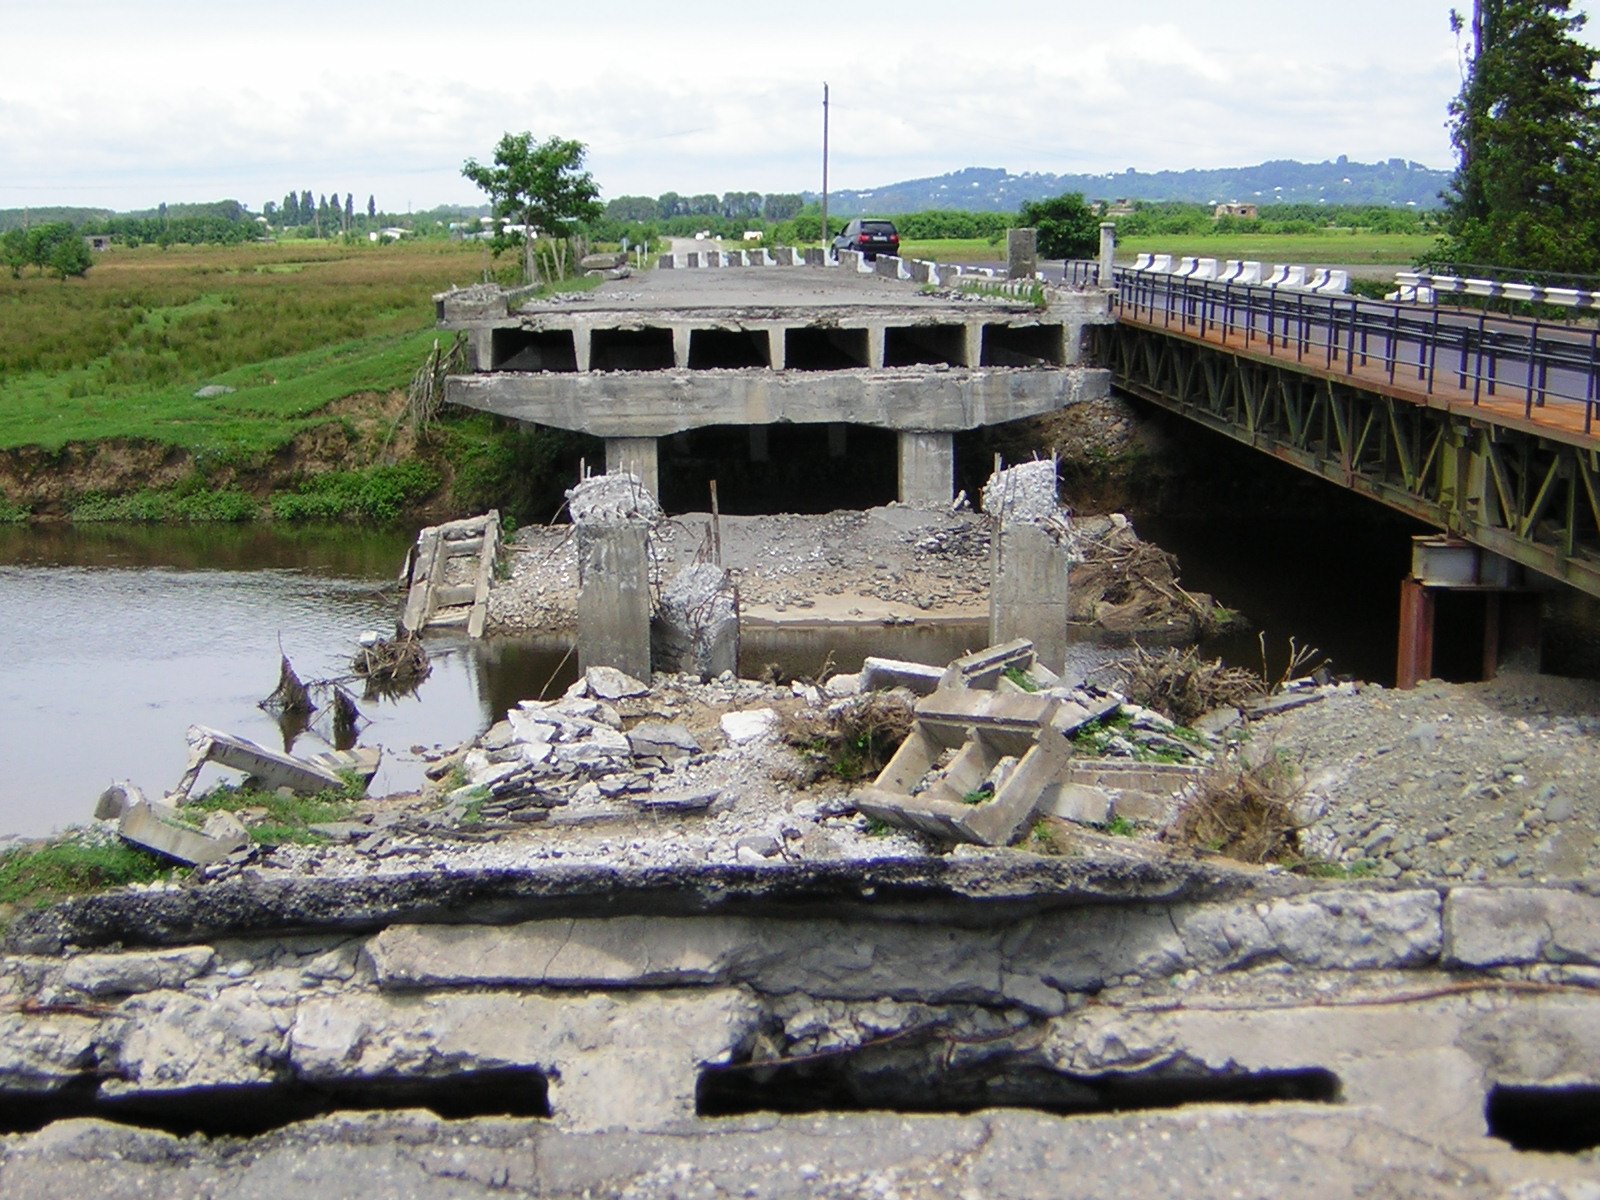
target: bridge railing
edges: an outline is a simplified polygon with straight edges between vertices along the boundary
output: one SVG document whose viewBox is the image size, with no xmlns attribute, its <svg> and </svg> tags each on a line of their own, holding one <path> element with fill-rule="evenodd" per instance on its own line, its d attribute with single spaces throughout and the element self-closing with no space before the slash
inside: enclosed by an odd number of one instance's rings
<svg viewBox="0 0 1600 1200">
<path fill-rule="evenodd" d="M 1428 395 L 1466 393 L 1474 404 L 1505 395 L 1522 399 L 1526 418 L 1550 404 L 1581 406 L 1583 433 L 1592 433 L 1600 401 L 1600 328 L 1394 304 L 1354 297 L 1326 296 L 1266 287 L 1227 284 L 1118 269 L 1115 273 L 1116 305 L 1130 319 L 1204 337 L 1215 337 L 1321 368 L 1324 372 L 1352 375 L 1376 367 L 1391 384 L 1419 387 Z"/>
</svg>

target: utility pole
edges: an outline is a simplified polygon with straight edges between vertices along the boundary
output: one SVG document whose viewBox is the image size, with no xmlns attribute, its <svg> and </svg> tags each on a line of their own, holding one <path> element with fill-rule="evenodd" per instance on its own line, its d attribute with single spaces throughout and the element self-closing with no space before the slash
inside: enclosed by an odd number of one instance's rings
<svg viewBox="0 0 1600 1200">
<path fill-rule="evenodd" d="M 829 251 L 828 214 L 829 102 L 829 88 L 825 80 L 823 91 L 823 143 L 822 172 L 821 229 L 822 244 L 825 259 Z"/>
</svg>

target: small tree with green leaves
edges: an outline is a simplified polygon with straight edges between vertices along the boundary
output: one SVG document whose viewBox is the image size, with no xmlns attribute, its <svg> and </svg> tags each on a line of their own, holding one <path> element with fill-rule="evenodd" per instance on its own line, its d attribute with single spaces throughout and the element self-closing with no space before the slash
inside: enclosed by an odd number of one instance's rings
<svg viewBox="0 0 1600 1200">
<path fill-rule="evenodd" d="M 1443 255 L 1455 261 L 1573 273 L 1600 272 L 1600 221 L 1594 203 L 1600 188 L 1600 107 L 1592 74 L 1600 53 L 1578 39 L 1587 18 L 1571 12 L 1570 0 L 1475 0 L 1470 19 L 1452 9 L 1452 27 L 1466 39 L 1462 90 L 1450 108 L 1452 136 L 1460 162 L 1445 201 Z"/>
<path fill-rule="evenodd" d="M 604 210 L 598 199 L 599 189 L 589 173 L 582 170 L 587 148 L 582 143 L 553 136 L 536 144 L 531 133 L 505 134 L 496 147 L 492 167 L 468 159 L 461 173 L 488 194 L 497 223 L 493 246 L 496 254 L 520 246 L 524 256 L 524 279 L 531 284 L 539 281 L 534 245 L 540 232 L 563 245 L 582 223 L 597 220 Z M 564 262 L 558 258 L 555 266 L 558 278 L 564 275 Z M 513 233 L 503 227 L 508 222 L 521 227 Z"/>
<path fill-rule="evenodd" d="M 1098 253 L 1099 241 L 1098 220 L 1081 193 L 1068 193 L 1053 199 L 1025 203 L 1021 210 L 1022 224 L 1037 228 L 1037 247 L 1040 254 L 1048 258 L 1077 259 L 1092 257 Z"/>
</svg>

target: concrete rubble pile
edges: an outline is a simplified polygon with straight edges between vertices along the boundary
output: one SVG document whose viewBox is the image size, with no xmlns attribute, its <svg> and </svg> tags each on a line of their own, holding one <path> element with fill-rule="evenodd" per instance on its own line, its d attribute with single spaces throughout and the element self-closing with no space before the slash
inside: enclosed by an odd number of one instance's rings
<svg viewBox="0 0 1600 1200">
<path fill-rule="evenodd" d="M 679 762 L 702 752 L 698 740 L 681 725 L 647 719 L 625 733 L 617 703 L 649 696 L 649 686 L 612 668 L 593 668 L 561 698 L 548 702 L 522 701 L 461 757 L 435 766 L 431 773 L 439 777 L 459 768 L 466 781 L 446 795 L 445 818 L 453 821 L 469 813 L 475 822 L 508 821 L 525 824 L 548 820 L 552 810 L 574 804 L 593 806 L 621 800 L 646 811 L 672 808 L 672 798 L 655 794 L 655 789 Z M 679 809 L 705 808 L 715 797 L 709 794 L 690 804 L 679 798 Z"/>
</svg>

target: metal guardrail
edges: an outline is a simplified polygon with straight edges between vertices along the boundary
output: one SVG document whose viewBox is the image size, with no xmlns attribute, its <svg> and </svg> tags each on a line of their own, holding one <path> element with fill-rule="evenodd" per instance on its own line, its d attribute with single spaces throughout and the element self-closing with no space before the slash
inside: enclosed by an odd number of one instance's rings
<svg viewBox="0 0 1600 1200">
<path fill-rule="evenodd" d="M 1242 338 L 1247 347 L 1259 342 L 1275 356 L 1292 351 L 1295 361 L 1354 376 L 1358 367 L 1377 365 L 1391 384 L 1419 385 L 1431 397 L 1444 385 L 1469 394 L 1474 405 L 1507 391 L 1524 396 L 1524 417 L 1552 403 L 1582 405 L 1584 434 L 1592 433 L 1600 398 L 1600 328 L 1584 329 L 1560 323 L 1394 304 L 1355 297 L 1315 295 L 1275 288 L 1219 283 L 1127 270 L 1114 271 L 1115 304 L 1133 319 L 1204 337 L 1209 333 Z"/>
<path fill-rule="evenodd" d="M 1097 260 L 1065 260 L 1063 272 L 1063 286 L 1077 288 L 1099 287 L 1100 279 L 1099 264 Z"/>
</svg>

